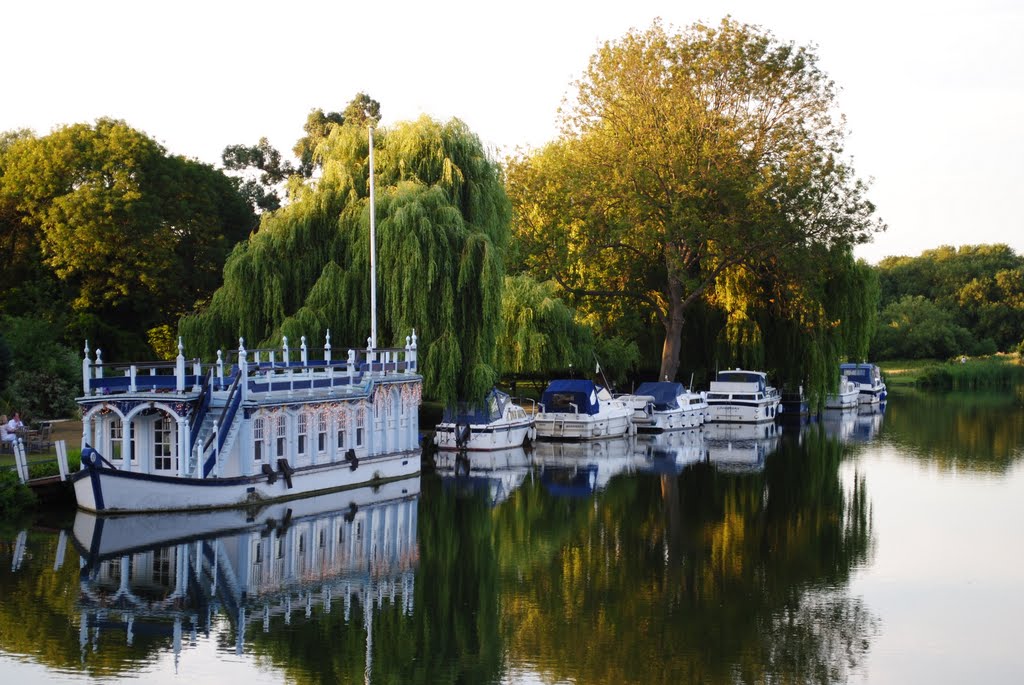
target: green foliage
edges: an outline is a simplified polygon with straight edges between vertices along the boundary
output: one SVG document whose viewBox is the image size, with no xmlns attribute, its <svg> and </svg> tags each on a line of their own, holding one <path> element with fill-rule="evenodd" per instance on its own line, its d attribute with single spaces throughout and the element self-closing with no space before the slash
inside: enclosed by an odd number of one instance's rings
<svg viewBox="0 0 1024 685">
<path fill-rule="evenodd" d="M 375 132 L 378 299 L 378 345 L 402 346 L 414 327 L 419 338 L 426 393 L 440 400 L 480 396 L 496 381 L 496 344 L 501 322 L 501 291 L 504 274 L 503 251 L 507 241 L 509 210 L 496 163 L 488 157 L 478 138 L 456 119 L 444 124 L 425 118 Z M 220 346 L 234 347 L 239 336 L 259 345 L 277 345 L 281 334 L 306 335 L 311 344 L 330 328 L 333 348 L 364 348 L 370 331 L 369 274 L 368 140 L 362 126 L 335 125 L 318 148 L 323 160 L 323 174 L 314 186 L 296 186 L 293 203 L 263 217 L 260 230 L 235 249 L 224 268 L 224 283 L 204 310 L 181 321 L 180 329 L 190 350 L 209 357 Z"/>
<path fill-rule="evenodd" d="M 16 516 L 34 507 L 36 503 L 36 498 L 33 492 L 19 480 L 16 472 L 12 469 L 0 469 L 0 517 L 5 518 Z"/>
<path fill-rule="evenodd" d="M 553 281 L 538 282 L 525 273 L 505 278 L 502 300 L 502 331 L 497 344 L 497 364 L 503 373 L 528 374 L 539 373 L 543 374 L 566 369 L 572 364 L 579 368 L 590 363 L 593 356 L 594 344 L 592 331 L 576 322 L 574 311 L 556 296 L 557 287 Z"/>
<path fill-rule="evenodd" d="M 827 393 L 835 391 L 839 362 L 865 358 L 871 334 L 874 328 L 878 294 L 877 278 L 871 266 L 854 260 L 850 249 L 808 246 L 793 250 L 771 271 L 759 275 L 747 269 L 728 269 L 712 291 L 714 304 L 726 314 L 725 325 L 718 332 L 718 351 L 715 368 L 741 367 L 773 370 L 775 382 L 784 388 L 795 389 L 802 386 L 812 403 L 821 406 Z"/>
<path fill-rule="evenodd" d="M 943 358 L 964 353 L 975 354 L 975 344 L 969 331 L 957 324 L 952 313 L 922 296 L 907 295 L 885 307 L 880 316 L 881 324 L 876 332 L 872 347 L 872 358 L 890 359 Z"/>
<path fill-rule="evenodd" d="M 782 270 L 779 264 L 818 248 L 842 251 L 882 228 L 872 217 L 874 207 L 865 198 L 866 187 L 842 158 L 843 126 L 835 111 L 835 87 L 818 67 L 814 50 L 781 42 L 759 28 L 725 19 L 717 28 L 698 23 L 679 33 L 667 32 L 660 23 L 601 46 L 579 84 L 575 103 L 563 113 L 563 137 L 537 152 L 509 160 L 509 188 L 516 210 L 516 233 L 524 265 L 540 278 L 555 278 L 564 290 L 591 300 L 595 309 L 642 307 L 665 331 L 660 376 L 674 378 L 680 362 L 681 338 L 687 313 L 730 271 L 751 270 L 758 278 Z M 732 316 L 727 338 L 744 340 L 744 349 L 754 349 L 757 323 L 740 315 Z"/>
<path fill-rule="evenodd" d="M 70 416 L 75 410 L 74 396 L 81 384 L 80 365 L 76 354 L 59 342 L 59 329 L 54 325 L 36 318 L 0 316 L 0 327 L 5 333 L 1 339 L 9 351 L 11 374 L 6 384 L 0 382 L 0 407 L 6 406 L 7 414 L 19 409 L 24 421 L 39 418 L 54 418 Z"/>
<path fill-rule="evenodd" d="M 1005 358 L 999 356 L 979 359 L 968 359 L 962 363 L 958 361 L 931 365 L 921 371 L 916 382 L 919 386 L 940 389 L 956 389 L 967 390 L 1009 388 L 1024 382 L 1024 367 Z"/>
<path fill-rule="evenodd" d="M 966 245 L 956 248 L 946 246 L 923 252 L 919 257 L 888 257 L 878 265 L 883 307 L 903 302 L 909 297 L 924 298 L 949 315 L 954 325 L 967 333 L 966 338 L 956 340 L 961 349 L 952 352 L 965 351 L 976 354 L 990 353 L 996 350 L 1009 351 L 1019 342 L 1020 331 L 1024 329 L 1024 258 L 1005 244 L 988 245 Z M 876 344 L 880 350 L 885 349 L 888 340 L 880 329 L 883 339 Z M 936 346 L 941 347 L 949 341 L 947 333 Z"/>
<path fill-rule="evenodd" d="M 0 153 L 0 214 L 12 213 L 17 222 L 0 224 L 5 229 L 16 226 L 21 282 L 4 282 L 3 299 L 10 301 L 23 294 L 31 300 L 50 300 L 45 308 L 23 310 L 56 321 L 67 314 L 96 318 L 116 333 L 106 338 L 102 329 L 91 330 L 93 346 L 114 354 L 146 347 L 145 329 L 172 322 L 215 289 L 223 260 L 235 242 L 253 229 L 254 217 L 228 177 L 206 165 L 168 154 L 157 142 L 121 121 L 100 118 L 94 125 L 80 124 L 62 127 L 41 138 L 26 136 L 16 140 Z"/>
</svg>

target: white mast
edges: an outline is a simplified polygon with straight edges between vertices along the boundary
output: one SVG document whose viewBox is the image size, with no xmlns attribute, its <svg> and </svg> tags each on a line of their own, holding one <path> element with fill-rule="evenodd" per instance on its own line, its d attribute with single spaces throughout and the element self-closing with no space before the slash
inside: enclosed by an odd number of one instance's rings
<svg viewBox="0 0 1024 685">
<path fill-rule="evenodd" d="M 368 128 L 369 132 L 369 193 L 370 215 L 370 271 L 371 287 L 370 291 L 371 297 L 371 347 L 375 350 L 377 345 L 376 290 L 376 254 L 375 231 L 375 201 L 374 178 L 374 158 L 373 127 L 371 123 Z"/>
</svg>

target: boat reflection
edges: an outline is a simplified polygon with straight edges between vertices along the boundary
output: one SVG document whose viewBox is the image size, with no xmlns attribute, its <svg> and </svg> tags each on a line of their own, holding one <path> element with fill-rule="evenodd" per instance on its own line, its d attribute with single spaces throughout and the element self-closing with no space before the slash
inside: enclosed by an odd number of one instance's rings
<svg viewBox="0 0 1024 685">
<path fill-rule="evenodd" d="M 729 423 L 711 423 L 704 426 L 704 440 L 708 461 L 721 471 L 736 473 L 755 472 L 763 469 L 768 456 L 778 450 L 782 428 L 774 423 L 751 424 Z"/>
<path fill-rule="evenodd" d="M 821 416 L 820 422 L 827 436 L 843 444 L 851 442 L 856 426 L 858 413 L 855 405 L 852 409 L 826 409 Z"/>
<path fill-rule="evenodd" d="M 415 568 L 418 564 L 417 515 L 420 481 L 418 477 L 385 484 L 274 504 L 259 511 L 229 510 L 199 514 L 152 514 L 102 518 L 80 510 L 75 517 L 73 539 L 81 554 L 80 593 L 77 607 L 81 613 L 80 640 L 82 649 L 99 635 L 99 628 L 124 630 L 128 645 L 139 632 L 172 635 L 175 659 L 182 648 L 183 632 L 210 634 L 219 614 L 225 614 L 235 629 L 235 651 L 242 654 L 247 630 L 255 622 L 268 632 L 272 616 L 282 616 L 287 624 L 296 609 L 309 617 L 314 606 L 328 614 L 340 602 L 347 623 L 354 600 L 362 605 L 368 640 L 375 607 L 379 609 L 385 596 L 408 616 L 412 613 Z"/>
<path fill-rule="evenodd" d="M 871 404 L 861 404 L 858 408 L 854 429 L 851 437 L 854 442 L 869 442 L 877 437 L 881 427 L 886 406 L 885 402 Z"/>
<path fill-rule="evenodd" d="M 454 489 L 457 495 L 468 496 L 483 494 L 488 500 L 492 507 L 506 500 L 525 480 L 531 469 L 532 463 L 528 454 L 522 446 L 509 449 L 490 451 L 465 452 L 439 451 L 435 457 L 436 472 L 441 476 L 446 488 Z"/>
<path fill-rule="evenodd" d="M 534 444 L 533 454 L 534 462 L 540 469 L 541 481 L 546 490 L 555 496 L 583 497 L 604 489 L 613 477 L 622 473 L 631 473 L 637 470 L 642 460 L 637 457 L 634 446 L 635 438 L 628 436 L 581 442 L 559 442 L 539 441 Z"/>
<path fill-rule="evenodd" d="M 686 430 L 640 435 L 636 441 L 636 452 L 641 461 L 637 467 L 645 471 L 665 475 L 678 475 L 690 465 L 703 461 L 705 457 L 704 432 L 700 427 Z"/>
</svg>

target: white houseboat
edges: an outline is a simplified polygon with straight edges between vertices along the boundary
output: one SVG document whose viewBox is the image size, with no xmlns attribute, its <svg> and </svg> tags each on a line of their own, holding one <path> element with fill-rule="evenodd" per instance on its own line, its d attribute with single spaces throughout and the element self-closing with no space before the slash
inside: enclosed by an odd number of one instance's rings
<svg viewBox="0 0 1024 685">
<path fill-rule="evenodd" d="M 507 393 L 494 388 L 487 395 L 482 405 L 477 406 L 462 404 L 445 410 L 442 420 L 435 428 L 434 441 L 440 450 L 467 450 L 471 451 L 502 450 L 522 446 L 535 438 L 534 412 L 528 412 L 521 406 L 515 403 Z"/>
<path fill-rule="evenodd" d="M 578 440 L 584 440 L 620 436 L 633 432 L 632 420 L 633 408 L 625 402 L 613 398 L 607 390 L 588 380 L 555 380 L 550 383 L 542 395 L 539 411 L 535 418 L 536 434 L 538 438 Z"/>
<path fill-rule="evenodd" d="M 726 422 L 749 423 L 774 422 L 780 411 L 780 396 L 777 389 L 767 384 L 767 375 L 763 372 L 738 369 L 718 372 L 716 379 L 710 383 L 710 388 L 706 396 L 708 405 L 707 422 Z"/>
<path fill-rule="evenodd" d="M 681 383 L 673 382 L 645 382 L 640 385 L 632 395 L 623 395 L 618 398 L 633 407 L 632 420 L 638 432 L 659 432 L 698 427 L 704 423 L 708 406 L 705 396 L 701 393 L 692 392 Z"/>
<path fill-rule="evenodd" d="M 423 379 L 417 372 L 417 349 L 415 331 L 402 349 L 348 350 L 346 359 L 332 359 L 329 331 L 321 354 L 310 355 L 304 336 L 297 356 L 284 338 L 281 350 L 247 350 L 240 338 L 236 358 L 229 364 L 220 351 L 215 364 L 186 363 L 180 339 L 176 362 L 113 366 L 103 362 L 100 351 L 90 360 L 88 346 L 83 364 L 83 395 L 77 399 L 83 419 L 82 469 L 72 477 L 79 508 L 97 512 L 190 511 L 254 505 L 406 478 L 419 473 L 418 415 Z"/>
<path fill-rule="evenodd" d="M 881 371 L 877 365 L 866 363 L 845 363 L 840 365 L 840 371 L 843 376 L 857 385 L 859 392 L 859 404 L 877 404 L 886 400 L 887 394 L 887 388 L 881 377 Z"/>
</svg>

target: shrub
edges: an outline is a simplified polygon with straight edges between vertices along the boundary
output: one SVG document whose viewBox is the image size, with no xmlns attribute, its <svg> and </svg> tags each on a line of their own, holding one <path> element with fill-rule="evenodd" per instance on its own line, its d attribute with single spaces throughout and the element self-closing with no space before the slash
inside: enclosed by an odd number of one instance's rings
<svg viewBox="0 0 1024 685">
<path fill-rule="evenodd" d="M 14 470 L 1 470 L 0 475 L 0 516 L 6 518 L 14 516 L 35 506 L 36 500 L 35 494 L 26 486 L 22 484 Z"/>
</svg>

